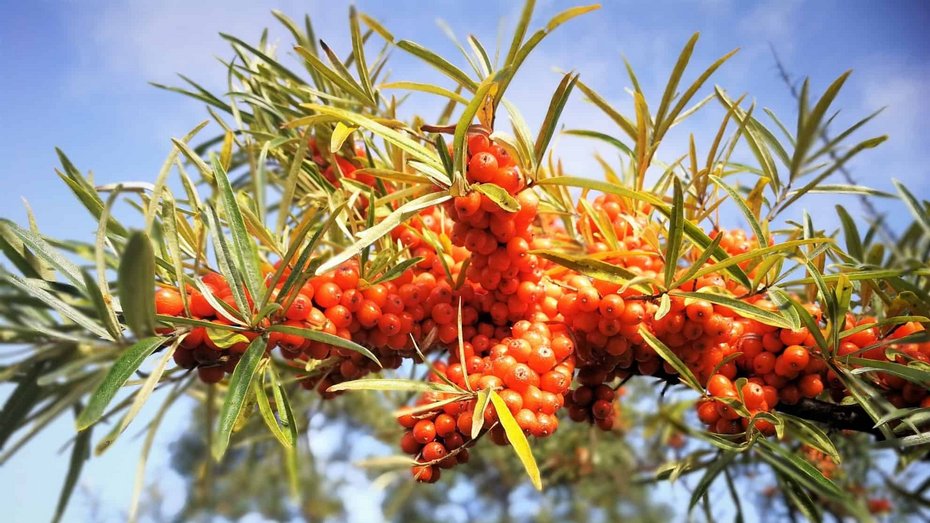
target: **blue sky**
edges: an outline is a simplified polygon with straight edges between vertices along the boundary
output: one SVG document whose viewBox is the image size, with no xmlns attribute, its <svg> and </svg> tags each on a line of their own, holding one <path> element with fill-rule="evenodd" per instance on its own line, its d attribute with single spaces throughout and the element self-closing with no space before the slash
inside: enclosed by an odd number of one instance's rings
<svg viewBox="0 0 930 523">
<path fill-rule="evenodd" d="M 207 116 L 201 104 L 151 87 L 146 82 L 177 83 L 174 73 L 183 73 L 220 90 L 226 78 L 215 56 L 230 56 L 217 32 L 224 31 L 255 42 L 263 26 L 275 26 L 269 10 L 276 7 L 296 18 L 309 11 L 321 37 L 342 53 L 349 50 L 345 6 L 342 2 L 186 1 L 41 1 L 4 3 L 0 7 L 0 69 L 6 73 L 0 87 L 0 156 L 3 160 L 0 215 L 24 222 L 23 197 L 31 202 L 42 230 L 54 236 L 88 239 L 96 227 L 53 172 L 58 163 L 52 147 L 61 147 L 82 170 L 93 170 L 98 183 L 153 179 L 170 147 L 169 138 L 182 135 Z M 655 105 L 681 46 L 694 31 L 703 33 L 693 60 L 695 71 L 736 46 L 742 50 L 713 80 L 736 96 L 748 91 L 756 101 L 788 119 L 793 117 L 794 102 L 776 72 L 769 45 L 774 45 L 789 70 L 797 77 L 808 74 L 817 93 L 847 68 L 855 71 L 836 105 L 844 109 L 836 121 L 850 123 L 883 105 L 888 107 L 859 137 L 889 134 L 889 142 L 850 165 L 859 183 L 890 190 L 892 177 L 904 181 L 918 197 L 930 198 L 930 167 L 922 155 L 930 149 L 930 97 L 930 8 L 922 1 L 875 3 L 860 1 L 760 2 L 712 1 L 610 3 L 599 12 L 577 19 L 550 36 L 523 68 L 509 95 L 535 128 L 560 77 L 552 68 L 577 70 L 585 81 L 630 114 L 621 56 L 626 56 L 637 70 L 649 100 Z M 516 2 L 358 1 L 359 8 L 375 16 L 397 35 L 442 51 L 461 65 L 461 59 L 434 21 L 442 17 L 462 38 L 471 32 L 493 48 L 502 17 L 512 26 L 519 9 Z M 55 452 L 70 436 L 70 423 L 60 423 L 0 470 L 0 507 L 16 506 L 13 521 L 45 520 L 53 508 L 48 496 L 58 489 L 66 464 Z M 92 461 L 81 484 L 100 494 L 105 513 L 115 516 L 127 505 L 138 442 L 127 437 L 101 459 Z M 589 142 L 561 137 L 556 146 L 570 172 L 598 176 Z M 614 132 L 613 126 L 577 95 L 566 110 L 565 124 Z M 392 79 L 442 81 L 432 71 L 395 51 Z M 699 149 L 709 143 L 720 119 L 715 107 L 687 128 L 695 134 Z M 831 224 L 834 199 L 822 198 L 807 202 L 817 219 Z M 539 1 L 536 25 L 571 4 L 551 1 Z M 666 158 L 681 154 L 687 136 L 682 133 L 670 135 Z M 897 224 L 907 219 L 898 204 L 879 202 Z M 283 54 L 289 53 L 289 40 L 276 26 L 271 34 Z M 150 474 L 165 473 L 165 453 L 157 450 Z M 79 500 L 69 513 L 71 520 L 80 521 L 87 511 Z M 857 201 L 845 200 L 852 215 L 860 213 Z M 435 114 L 435 103 L 426 103 L 424 114 Z M 170 421 L 183 426 L 183 412 Z"/>
</svg>

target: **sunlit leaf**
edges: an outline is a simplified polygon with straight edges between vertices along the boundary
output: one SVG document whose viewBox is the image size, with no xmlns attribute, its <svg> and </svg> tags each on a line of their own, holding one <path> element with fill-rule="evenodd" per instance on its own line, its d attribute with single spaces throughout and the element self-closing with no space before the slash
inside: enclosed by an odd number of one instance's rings
<svg viewBox="0 0 930 523">
<path fill-rule="evenodd" d="M 217 461 L 225 454 L 235 424 L 247 400 L 258 367 L 264 356 L 268 340 L 268 335 L 263 335 L 254 339 L 249 345 L 236 367 L 229 381 L 229 387 L 219 415 L 217 429 L 212 443 L 211 454 Z"/>
<path fill-rule="evenodd" d="M 76 423 L 78 430 L 84 430 L 96 422 L 102 416 L 105 409 L 128 379 L 134 374 L 144 360 L 158 348 L 164 344 L 167 338 L 161 337 L 151 337 L 140 340 L 125 350 L 109 369 L 106 375 L 91 396 L 87 405 L 77 418 Z"/>
<path fill-rule="evenodd" d="M 523 465 L 534 487 L 538 490 L 542 490 L 542 485 L 540 473 L 528 441 L 525 435 L 510 411 L 505 402 L 497 392 L 491 390 L 490 397 L 496 411 L 501 424 L 504 428 L 507 438 Z"/>
</svg>

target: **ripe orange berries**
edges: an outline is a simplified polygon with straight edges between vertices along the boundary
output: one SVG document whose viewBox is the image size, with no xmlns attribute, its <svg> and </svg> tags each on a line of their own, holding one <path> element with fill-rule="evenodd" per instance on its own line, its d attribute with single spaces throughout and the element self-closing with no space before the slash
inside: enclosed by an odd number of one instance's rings
<svg viewBox="0 0 930 523">
<path fill-rule="evenodd" d="M 425 209 L 391 232 L 392 239 L 406 247 L 402 259 L 423 258 L 392 280 L 384 281 L 374 268 L 351 260 L 279 297 L 282 286 L 264 270 L 273 303 L 290 304 L 244 335 L 252 340 L 273 324 L 317 331 L 353 341 L 369 348 L 385 368 L 396 368 L 404 358 L 420 358 L 413 346 L 414 339 L 435 370 L 425 379 L 452 383 L 466 392 L 454 402 L 446 392 L 432 391 L 417 399 L 417 414 L 400 416 L 400 449 L 417 460 L 412 472 L 419 481 L 438 481 L 440 470 L 468 460 L 478 390 L 495 390 L 526 434 L 546 438 L 558 429 L 558 412 L 565 407 L 570 419 L 611 430 L 620 425 L 616 384 L 632 375 L 652 375 L 672 381 L 676 370 L 654 351 L 642 333 L 653 334 L 689 367 L 709 393 L 696 404 L 697 418 L 710 429 L 724 435 L 756 429 L 766 435 L 775 428 L 759 414 L 807 398 L 841 397 L 842 385 L 829 373 L 808 329 L 787 330 L 743 317 L 729 308 L 671 293 L 664 296 L 649 283 L 662 276 L 665 260 L 645 231 L 649 220 L 617 195 L 603 195 L 573 210 L 578 229 L 567 235 L 549 206 L 541 214 L 539 197 L 513 158 L 484 134 L 468 135 L 467 182 L 497 184 L 519 204 L 519 211 L 508 211 L 474 188 L 434 208 Z M 295 335 L 271 332 L 268 350 L 294 367 L 303 386 L 327 396 L 330 385 L 364 376 L 379 366 L 358 353 Z M 203 382 L 216 383 L 235 368 L 245 342 L 224 349 L 200 327 L 190 331 L 174 357 L 180 367 L 196 370 Z M 636 276 L 630 284 L 600 280 L 554 265 L 533 252 L 560 248 L 583 238 L 581 249 Z M 838 354 L 884 358 L 884 346 L 868 348 L 884 339 L 899 340 L 922 329 L 916 322 L 891 329 L 872 326 L 844 337 Z M 768 311 L 776 306 L 721 274 L 706 274 L 682 285 L 682 290 L 729 293 Z M 875 380 L 896 405 L 930 404 L 926 391 L 894 376 L 880 375 Z M 242 331 L 217 315 L 205 296 L 191 289 L 188 309 L 192 317 L 213 321 L 217 328 Z M 747 252 L 756 241 L 740 231 L 711 232 L 730 255 Z M 477 414 L 484 422 L 477 434 L 507 445 L 495 406 Z M 178 291 L 160 288 L 155 295 L 158 314 L 181 315 L 185 308 Z M 227 281 L 212 272 L 202 278 L 217 300 L 235 305 Z M 930 345 L 898 342 L 893 346 L 914 360 L 930 361 Z M 333 165 L 322 166 L 334 178 L 355 176 L 355 164 L 337 156 Z M 821 321 L 819 309 L 808 307 L 817 322 Z M 320 360 L 321 372 L 312 370 L 311 360 Z M 847 330 L 856 322 L 850 314 Z M 740 264 L 749 274 L 753 266 Z"/>
</svg>

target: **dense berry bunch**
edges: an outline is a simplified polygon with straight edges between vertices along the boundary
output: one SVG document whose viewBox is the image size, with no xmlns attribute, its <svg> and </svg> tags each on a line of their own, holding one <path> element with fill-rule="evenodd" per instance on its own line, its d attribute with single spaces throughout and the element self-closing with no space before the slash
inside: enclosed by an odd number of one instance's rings
<svg viewBox="0 0 930 523">
<path fill-rule="evenodd" d="M 507 150 L 480 133 L 469 136 L 464 189 L 443 206 L 427 208 L 392 231 L 390 237 L 418 262 L 388 280 L 365 272 L 354 259 L 325 274 L 302 278 L 283 295 L 285 282 L 294 267 L 265 267 L 271 301 L 283 307 L 267 318 L 261 329 L 281 325 L 298 330 L 270 333 L 268 348 L 296 367 L 303 385 L 328 397 L 330 386 L 376 371 L 379 365 L 356 352 L 309 339 L 294 332 L 319 331 L 353 341 L 370 349 L 385 368 L 398 368 L 403 358 L 429 358 L 433 365 L 428 380 L 444 386 L 419 397 L 397 420 L 405 428 L 400 447 L 417 461 L 412 473 L 419 481 L 436 482 L 441 470 L 469 460 L 468 448 L 485 433 L 497 444 L 509 443 L 497 412 L 490 403 L 476 416 L 481 390 L 495 390 L 525 434 L 541 438 L 556 432 L 563 406 L 571 419 L 611 431 L 618 423 L 617 383 L 633 375 L 649 375 L 675 382 L 678 373 L 646 340 L 654 336 L 683 362 L 707 391 L 697 405 L 697 418 L 713 432 L 736 435 L 752 429 L 770 435 L 775 427 L 763 413 L 810 398 L 841 400 L 848 392 L 828 365 L 814 335 L 805 328 L 791 330 L 762 323 L 716 303 L 672 293 L 664 294 L 653 283 L 666 269 L 648 207 L 609 193 L 578 204 L 572 234 L 552 215 L 541 213 L 539 196 Z M 201 278 L 210 298 L 189 287 L 186 305 L 177 290 L 162 287 L 156 294 L 157 311 L 164 315 L 190 317 L 216 324 L 218 329 L 191 328 L 174 357 L 180 367 L 196 368 L 203 382 L 214 383 L 233 370 L 245 348 L 261 333 L 234 327 L 230 313 L 237 308 L 225 279 L 211 272 Z M 918 322 L 880 329 L 873 318 L 848 316 L 837 357 L 930 362 L 930 343 L 895 342 L 924 329 Z M 629 282 L 592 278 L 550 262 L 536 251 L 575 249 L 627 271 Z M 671 291 L 725 293 L 762 310 L 777 311 L 765 294 L 755 294 L 721 273 L 705 271 Z M 927 389 L 885 372 L 875 382 L 895 406 L 930 406 Z M 311 141 L 312 158 L 333 184 L 343 177 L 371 186 L 375 179 L 357 171 L 356 158 L 324 157 Z M 758 244 L 741 230 L 714 230 L 709 233 L 730 256 L 746 253 Z M 826 328 L 817 306 L 806 307 L 820 329 Z M 757 269 L 751 259 L 738 264 L 751 278 Z"/>
<path fill-rule="evenodd" d="M 429 381 L 437 383 L 448 383 L 464 393 L 489 389 L 497 392 L 520 427 L 530 436 L 546 438 L 557 430 L 559 422 L 556 414 L 564 405 L 574 371 L 572 343 L 563 328 L 552 329 L 544 323 L 533 323 L 522 320 L 514 324 L 511 336 L 498 340 L 480 334 L 462 346 L 461 354 L 451 351 L 448 361 L 436 363 Z M 413 471 L 422 481 L 432 481 L 438 474 L 438 468 L 446 468 L 467 459 L 467 452 L 460 451 L 456 462 L 448 458 L 436 462 L 436 456 L 446 456 L 438 450 L 452 451 L 473 442 L 472 435 L 490 433 L 491 440 L 498 444 L 507 444 L 506 434 L 492 405 L 488 405 L 478 416 L 481 426 L 475 430 L 477 399 L 473 398 L 457 401 L 452 393 L 427 393 L 419 399 L 411 414 L 402 415 L 397 421 L 409 430 L 401 440 L 402 450 L 418 459 L 420 463 Z M 430 438 L 417 438 L 418 426 L 421 434 L 434 434 L 441 440 L 442 450 Z M 423 467 L 433 467 L 432 471 L 423 476 Z"/>
<path fill-rule="evenodd" d="M 526 180 L 508 153 L 500 146 L 492 143 L 483 134 L 475 134 L 468 140 L 469 156 L 466 178 L 469 184 L 494 184 L 503 189 L 520 204 L 517 212 L 508 212 L 483 193 L 474 188 L 451 201 L 445 208 L 454 223 L 451 234 L 452 243 L 472 253 L 466 275 L 469 281 L 480 289 L 476 302 L 479 311 L 488 314 L 495 325 L 506 325 L 527 317 L 540 297 L 538 284 L 542 275 L 539 258 L 528 252 L 533 246 L 533 233 L 531 227 L 536 217 L 539 200 L 534 191 L 526 188 Z"/>
</svg>

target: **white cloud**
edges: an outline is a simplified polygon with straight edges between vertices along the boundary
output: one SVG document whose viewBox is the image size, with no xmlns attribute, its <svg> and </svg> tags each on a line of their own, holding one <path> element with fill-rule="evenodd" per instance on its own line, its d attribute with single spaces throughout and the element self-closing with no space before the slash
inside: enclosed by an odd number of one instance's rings
<svg viewBox="0 0 930 523">
<path fill-rule="evenodd" d="M 878 117 L 878 121 L 891 128 L 895 134 L 893 142 L 898 146 L 910 146 L 916 141 L 924 138 L 922 131 L 926 131 L 929 111 L 925 102 L 930 94 L 930 69 L 919 70 L 896 66 L 894 61 L 887 61 L 885 66 L 876 67 L 873 73 L 864 79 L 861 91 L 861 105 L 870 112 L 884 107 L 883 113 Z"/>
<path fill-rule="evenodd" d="M 771 43 L 777 46 L 779 51 L 788 55 L 792 54 L 797 40 L 796 33 L 797 22 L 795 18 L 800 4 L 795 0 L 787 0 L 774 2 L 760 2 L 747 14 L 739 21 L 739 30 L 744 38 L 766 44 Z"/>
<path fill-rule="evenodd" d="M 235 35 L 249 42 L 257 42 L 262 28 L 269 26 L 272 44 L 286 45 L 291 42 L 289 35 L 270 13 L 275 7 L 296 18 L 309 8 L 313 10 L 316 28 L 326 33 L 332 26 L 344 30 L 345 9 L 314 9 L 299 2 L 284 1 L 273 4 L 243 0 L 209 0 L 193 2 L 182 0 L 165 0 L 156 4 L 145 0 L 130 0 L 84 11 L 78 3 L 71 22 L 72 34 L 81 62 L 72 75 L 74 89 L 80 91 L 97 91 L 107 87 L 108 79 L 115 77 L 129 79 L 129 87 L 147 87 L 139 80 L 175 83 L 175 73 L 213 79 L 215 83 L 224 79 L 217 57 L 229 60 L 232 53 L 227 43 L 218 34 L 222 32 Z M 289 49 L 279 49 L 279 54 L 288 53 Z M 340 23 L 333 23 L 337 15 Z"/>
</svg>

